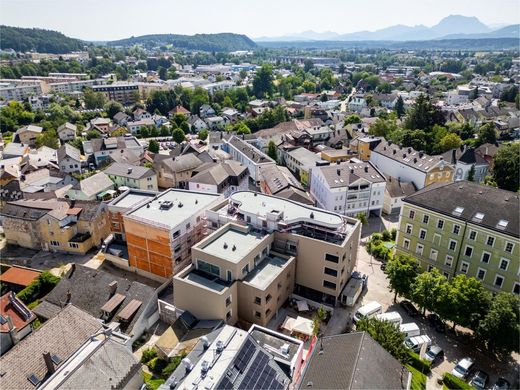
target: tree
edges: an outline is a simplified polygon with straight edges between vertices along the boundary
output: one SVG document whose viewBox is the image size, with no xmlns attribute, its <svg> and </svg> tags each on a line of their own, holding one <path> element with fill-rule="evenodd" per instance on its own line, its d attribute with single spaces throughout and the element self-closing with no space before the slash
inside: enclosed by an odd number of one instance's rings
<svg viewBox="0 0 520 390">
<path fill-rule="evenodd" d="M 399 129 L 397 123 L 395 119 L 385 119 L 379 118 L 369 127 L 369 133 L 372 135 L 385 137 L 387 139 L 391 139 L 391 134 L 399 132 Z"/>
<path fill-rule="evenodd" d="M 421 130 L 429 130 L 436 124 L 443 125 L 445 121 L 444 116 L 437 107 L 432 104 L 429 97 L 421 93 L 417 98 L 413 108 L 409 112 L 405 123 L 405 127 L 412 130 L 418 129 Z"/>
<path fill-rule="evenodd" d="M 361 212 L 357 214 L 356 217 L 362 224 L 362 225 L 366 225 L 368 222 L 368 220 L 365 213 Z"/>
<path fill-rule="evenodd" d="M 104 94 L 100 92 L 95 92 L 91 89 L 89 88 L 85 88 L 83 98 L 84 98 L 85 106 L 88 109 L 96 109 L 103 108 L 106 102 L 106 99 Z"/>
<path fill-rule="evenodd" d="M 394 107 L 394 110 L 396 114 L 399 119 L 405 114 L 404 102 L 401 96 L 399 95 L 397 99 L 396 103 Z"/>
<path fill-rule="evenodd" d="M 184 141 L 186 137 L 184 131 L 180 128 L 175 128 L 172 133 L 172 137 L 175 142 L 180 143 Z"/>
<path fill-rule="evenodd" d="M 408 255 L 404 255 L 400 254 L 388 260 L 385 271 L 388 277 L 391 289 L 394 293 L 394 302 L 396 302 L 397 296 L 410 297 L 411 287 L 415 279 L 419 273 L 420 264 L 419 264 L 418 260 Z"/>
<path fill-rule="evenodd" d="M 167 79 L 169 79 L 169 80 L 178 78 L 178 76 L 176 72 L 176 68 L 173 66 L 171 66 L 168 70 L 167 75 Z"/>
<path fill-rule="evenodd" d="M 414 302 L 418 303 L 424 314 L 425 310 L 435 311 L 438 298 L 442 287 L 446 282 L 446 277 L 442 276 L 437 268 L 434 268 L 430 271 L 419 274 L 415 279 L 411 287 L 411 296 Z"/>
<path fill-rule="evenodd" d="M 473 164 L 470 169 L 468 173 L 468 177 L 467 180 L 470 181 L 474 181 L 475 171 L 475 165 Z"/>
<path fill-rule="evenodd" d="M 493 124 L 492 123 L 489 123 L 482 125 L 479 130 L 477 142 L 479 146 L 486 143 L 495 144 L 497 139 L 496 138 L 496 131 Z"/>
<path fill-rule="evenodd" d="M 346 126 L 350 124 L 354 124 L 361 123 L 361 118 L 356 114 L 352 114 L 345 118 L 344 122 L 344 126 Z"/>
<path fill-rule="evenodd" d="M 253 81 L 253 91 L 254 95 L 258 98 L 262 98 L 265 96 L 269 96 L 272 94 L 273 86 L 273 81 L 272 66 L 269 64 L 263 64 L 261 68 L 257 72 Z"/>
<path fill-rule="evenodd" d="M 515 85 L 513 85 L 503 90 L 502 94 L 501 92 L 500 99 L 501 100 L 508 102 L 515 102 L 516 96 L 518 95 L 519 91 L 518 87 Z"/>
<path fill-rule="evenodd" d="M 153 139 L 149 141 L 148 150 L 150 152 L 154 153 L 158 153 L 159 151 L 159 143 L 157 140 Z"/>
<path fill-rule="evenodd" d="M 109 102 L 105 104 L 104 109 L 108 116 L 112 119 L 118 112 L 122 112 L 124 111 L 124 107 L 118 102 L 111 100 Z"/>
<path fill-rule="evenodd" d="M 205 140 L 207 139 L 209 134 L 208 131 L 209 130 L 203 129 L 199 131 L 198 136 L 199 139 L 204 141 Z"/>
<path fill-rule="evenodd" d="M 233 130 L 235 131 L 237 135 L 247 134 L 251 134 L 251 129 L 243 122 L 238 122 L 237 124 L 233 126 Z"/>
<path fill-rule="evenodd" d="M 167 69 L 161 66 L 159 66 L 157 71 L 158 73 L 159 78 L 162 80 L 167 80 L 168 76 L 168 72 Z"/>
<path fill-rule="evenodd" d="M 404 344 L 405 338 L 405 334 L 399 331 L 398 327 L 394 324 L 388 321 L 381 321 L 375 318 L 364 318 L 356 323 L 356 331 L 365 331 L 386 350 L 393 356 L 402 363 L 406 363 L 408 360 L 409 353 Z"/>
<path fill-rule="evenodd" d="M 121 127 L 117 129 L 110 134 L 112 138 L 113 137 L 123 136 L 128 132 L 126 128 L 122 127 Z"/>
<path fill-rule="evenodd" d="M 56 131 L 52 129 L 53 130 L 48 130 L 43 132 L 39 135 L 37 137 L 36 141 L 36 145 L 37 147 L 46 146 L 53 149 L 58 149 L 60 145 L 59 144 L 59 139 Z"/>
<path fill-rule="evenodd" d="M 268 144 L 268 148 L 267 155 L 273 159 L 275 161 L 277 161 L 277 149 L 276 145 L 274 141 L 270 140 Z"/>
<path fill-rule="evenodd" d="M 499 188 L 511 191 L 518 192 L 520 185 L 519 173 L 520 171 L 520 143 L 516 142 L 502 145 L 498 150 L 493 161 L 493 177 L 496 183 Z"/>
<path fill-rule="evenodd" d="M 314 64 L 312 60 L 308 58 L 304 61 L 304 72 L 306 73 L 313 69 L 314 68 Z"/>
<path fill-rule="evenodd" d="M 520 304 L 520 297 L 511 293 L 500 292 L 494 297 L 491 303 L 489 310 L 481 320 L 477 328 L 477 336 L 485 342 L 488 348 L 505 355 L 514 352 L 520 352 L 519 342 L 520 338 L 520 314 L 519 310 Z"/>
<path fill-rule="evenodd" d="M 455 149 L 460 147 L 462 143 L 462 141 L 459 136 L 453 133 L 448 133 L 441 139 L 438 146 L 440 151 L 438 152 L 443 153 L 450 150 Z"/>
<path fill-rule="evenodd" d="M 339 66 L 338 71 L 339 74 L 344 74 L 346 72 L 346 68 L 344 64 L 342 62 Z"/>
</svg>

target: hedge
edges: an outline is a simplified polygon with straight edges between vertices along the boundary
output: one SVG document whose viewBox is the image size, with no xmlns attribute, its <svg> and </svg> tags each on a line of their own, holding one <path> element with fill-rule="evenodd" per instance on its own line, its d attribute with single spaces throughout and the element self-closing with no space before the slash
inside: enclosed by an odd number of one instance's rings
<svg viewBox="0 0 520 390">
<path fill-rule="evenodd" d="M 469 385 L 469 384 L 449 373 L 445 373 L 443 376 L 443 382 L 445 386 L 452 390 L 473 390 L 473 387 Z"/>
<path fill-rule="evenodd" d="M 422 373 L 426 374 L 430 372 L 431 368 L 431 362 L 428 361 L 424 359 L 421 359 L 419 355 L 411 351 L 409 351 L 409 364 L 413 367 L 415 368 Z"/>
<path fill-rule="evenodd" d="M 167 366 L 168 362 L 158 357 L 154 357 L 147 363 L 146 364 L 150 370 L 151 371 L 159 378 L 162 374 L 163 369 Z"/>
<path fill-rule="evenodd" d="M 146 364 L 154 358 L 157 357 L 157 352 L 155 349 L 151 348 L 142 350 L 141 363 Z"/>
<path fill-rule="evenodd" d="M 60 280 L 60 278 L 54 275 L 47 271 L 44 271 L 32 282 L 25 288 L 18 293 L 17 297 L 25 303 L 28 304 L 34 301 L 43 297 L 47 294 L 57 285 Z"/>
</svg>

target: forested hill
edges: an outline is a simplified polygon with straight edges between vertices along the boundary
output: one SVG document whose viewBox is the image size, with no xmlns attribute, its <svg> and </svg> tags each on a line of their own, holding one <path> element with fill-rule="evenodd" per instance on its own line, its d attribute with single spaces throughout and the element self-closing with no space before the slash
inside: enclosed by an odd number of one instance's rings
<svg viewBox="0 0 520 390">
<path fill-rule="evenodd" d="M 0 48 L 4 50 L 7 49 L 24 52 L 33 50 L 38 52 L 45 53 L 63 54 L 84 49 L 86 43 L 77 39 L 70 38 L 59 32 L 35 28 L 22 28 L 0 25 Z"/>
<path fill-rule="evenodd" d="M 167 34 L 143 35 L 145 36 L 132 37 L 115 41 L 111 41 L 107 43 L 110 46 L 123 46 L 142 45 L 146 47 L 150 47 L 166 45 L 171 45 L 175 48 L 179 48 L 192 50 L 213 51 L 225 51 L 248 50 L 253 49 L 258 45 L 245 35 L 230 33 L 220 33 L 218 34 L 203 34 L 189 35 Z"/>
</svg>

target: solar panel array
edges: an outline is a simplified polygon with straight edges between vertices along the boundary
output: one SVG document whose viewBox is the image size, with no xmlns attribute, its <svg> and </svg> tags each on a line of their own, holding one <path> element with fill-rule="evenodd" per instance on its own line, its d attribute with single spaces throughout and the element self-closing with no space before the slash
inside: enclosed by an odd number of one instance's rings
<svg viewBox="0 0 520 390">
<path fill-rule="evenodd" d="M 235 359 L 234 364 L 240 372 L 243 372 L 246 367 L 248 363 L 251 359 L 256 349 L 255 346 L 252 341 L 248 338 L 243 346 L 237 355 Z"/>
<path fill-rule="evenodd" d="M 284 385 L 277 380 L 277 371 L 268 365 L 270 359 L 268 355 L 262 351 L 259 351 L 249 369 L 246 373 L 238 389 L 240 390 L 245 389 L 249 390 L 274 389 L 284 389 Z"/>
</svg>

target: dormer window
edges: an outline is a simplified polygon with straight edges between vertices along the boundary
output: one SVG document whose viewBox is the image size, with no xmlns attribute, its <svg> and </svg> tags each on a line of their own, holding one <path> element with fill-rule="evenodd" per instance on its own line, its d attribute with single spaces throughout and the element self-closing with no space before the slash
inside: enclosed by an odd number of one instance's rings
<svg viewBox="0 0 520 390">
<path fill-rule="evenodd" d="M 457 216 L 460 216 L 464 210 L 464 207 L 461 207 L 459 206 L 454 209 L 453 214 Z"/>
<path fill-rule="evenodd" d="M 509 221 L 501 219 L 498 223 L 496 227 L 500 229 L 505 229 L 508 225 Z"/>
<path fill-rule="evenodd" d="M 479 212 L 478 212 L 474 215 L 473 220 L 473 221 L 477 222 L 481 222 L 483 219 L 485 215 L 483 213 Z"/>
</svg>

